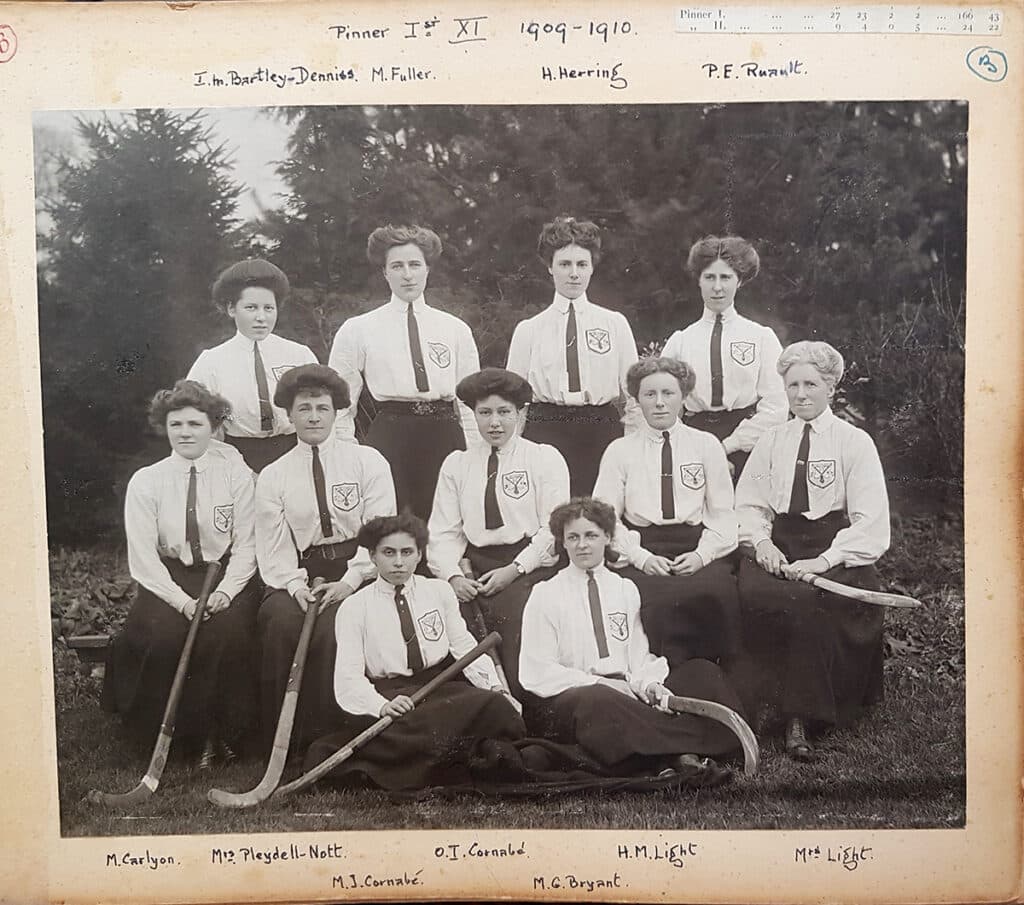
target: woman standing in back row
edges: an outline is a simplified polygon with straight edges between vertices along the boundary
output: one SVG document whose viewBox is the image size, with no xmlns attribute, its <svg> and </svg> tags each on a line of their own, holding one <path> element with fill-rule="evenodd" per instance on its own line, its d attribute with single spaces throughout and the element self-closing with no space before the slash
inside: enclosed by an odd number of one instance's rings
<svg viewBox="0 0 1024 905">
<path fill-rule="evenodd" d="M 689 426 L 712 433 L 721 441 L 736 480 L 757 439 L 769 428 L 786 420 L 786 393 L 774 366 L 782 350 L 775 331 L 737 313 L 734 302 L 739 287 L 759 274 L 759 256 L 751 244 L 741 237 L 703 238 L 691 247 L 686 265 L 688 272 L 697 278 L 703 301 L 703 317 L 671 336 L 661 355 L 688 363 L 695 370 L 696 384 L 685 402 L 684 419 Z"/>
</svg>

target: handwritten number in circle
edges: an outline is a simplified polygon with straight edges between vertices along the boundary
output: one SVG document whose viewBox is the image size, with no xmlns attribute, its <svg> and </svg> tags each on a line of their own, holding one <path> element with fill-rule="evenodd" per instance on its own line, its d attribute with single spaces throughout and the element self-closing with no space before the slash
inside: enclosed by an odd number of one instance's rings
<svg viewBox="0 0 1024 905">
<path fill-rule="evenodd" d="M 1007 55 L 1000 51 L 988 46 L 979 46 L 972 49 L 966 56 L 966 62 L 969 69 L 977 76 L 987 81 L 994 82 L 999 82 L 1006 78 L 1008 67 Z"/>
<path fill-rule="evenodd" d="M 17 38 L 13 29 L 8 25 L 4 24 L 0 24 L 0 63 L 5 63 L 14 57 L 17 50 Z"/>
</svg>

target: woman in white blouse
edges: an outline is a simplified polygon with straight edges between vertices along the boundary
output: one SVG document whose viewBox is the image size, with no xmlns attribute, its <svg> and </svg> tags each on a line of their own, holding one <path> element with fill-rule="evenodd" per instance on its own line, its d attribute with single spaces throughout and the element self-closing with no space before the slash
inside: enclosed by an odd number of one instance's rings
<svg viewBox="0 0 1024 905">
<path fill-rule="evenodd" d="M 786 397 L 775 367 L 782 346 L 773 330 L 739 314 L 734 306 L 738 289 L 757 275 L 760 266 L 759 255 L 750 243 L 739 237 L 717 237 L 709 236 L 691 246 L 686 266 L 689 273 L 697 278 L 703 302 L 702 317 L 671 336 L 661 354 L 686 362 L 696 371 L 695 387 L 686 400 L 683 415 L 690 426 L 712 433 L 721 443 L 737 479 L 753 446 L 763 432 L 786 419 Z"/>
<path fill-rule="evenodd" d="M 103 698 L 104 708 L 119 713 L 139 743 L 153 744 L 208 563 L 219 560 L 224 567 L 208 601 L 204 624 L 199 629 L 176 725 L 176 742 L 185 741 L 185 750 L 202 745 L 201 766 L 209 766 L 217 756 L 232 758 L 231 748 L 253 726 L 256 706 L 254 659 L 256 611 L 259 603 L 254 536 L 253 474 L 235 449 L 211 439 L 231 410 L 228 401 L 195 382 L 184 380 L 154 395 L 149 411 L 150 424 L 168 438 L 172 452 L 167 458 L 137 471 L 128 483 L 125 512 L 129 572 L 139 587 L 122 632 L 114 639 L 106 672 Z"/>
<path fill-rule="evenodd" d="M 729 665 L 739 644 L 739 606 L 730 554 L 736 549 L 737 533 L 733 488 L 725 455 L 720 443 L 710 434 L 679 422 L 680 409 L 694 386 L 694 372 L 687 363 L 664 357 L 644 359 L 631 367 L 626 377 L 629 394 L 637 401 L 646 423 L 641 430 L 612 442 L 603 456 L 594 495 L 612 505 L 621 520 L 612 547 L 630 564 L 621 574 L 635 583 L 641 595 L 643 622 L 653 650 L 667 659 L 671 667 L 697 656 Z"/>
<path fill-rule="evenodd" d="M 755 446 L 736 490 L 741 543 L 752 556 L 741 560 L 739 583 L 746 646 L 759 673 L 756 683 L 761 693 L 770 692 L 772 682 L 780 685 L 776 707 L 786 723 L 786 751 L 800 761 L 814 758 L 809 733 L 849 722 L 863 706 L 881 699 L 883 610 L 825 593 L 800 580 L 806 575 L 823 575 L 846 584 L 876 589 L 878 581 L 874 564 L 888 548 L 890 540 L 889 507 L 884 475 L 875 445 L 866 432 L 834 416 L 829 404 L 845 369 L 841 354 L 825 342 L 803 341 L 787 347 L 777 362 L 794 418 L 764 434 Z"/>
<path fill-rule="evenodd" d="M 200 354 L 187 376 L 228 399 L 233 412 L 223 426 L 224 440 L 237 448 L 255 473 L 295 446 L 296 441 L 294 429 L 285 412 L 273 404 L 277 383 L 288 370 L 299 365 L 318 362 L 315 354 L 305 345 L 283 338 L 274 332 L 280 309 L 290 291 L 288 279 L 278 267 L 263 259 L 248 259 L 230 266 L 220 274 L 212 289 L 214 304 L 235 322 L 236 334 L 225 342 Z"/>
<path fill-rule="evenodd" d="M 653 706 L 662 695 L 670 693 L 714 700 L 741 712 L 741 705 L 716 664 L 695 658 L 670 669 L 665 658 L 652 655 L 640 617 L 640 598 L 634 583 L 605 568 L 605 552 L 618 521 L 614 509 L 602 501 L 582 497 L 555 508 L 550 519 L 550 531 L 569 556 L 570 565 L 549 580 L 534 586 L 524 613 L 519 677 L 524 688 L 541 700 L 528 701 L 526 712 L 531 729 L 558 742 L 579 745 L 589 756 L 615 775 L 657 772 L 667 767 L 702 773 L 710 780 L 723 778 L 720 770 L 697 755 L 722 755 L 736 750 L 737 740 L 726 727 L 699 716 L 661 712 Z"/>
</svg>

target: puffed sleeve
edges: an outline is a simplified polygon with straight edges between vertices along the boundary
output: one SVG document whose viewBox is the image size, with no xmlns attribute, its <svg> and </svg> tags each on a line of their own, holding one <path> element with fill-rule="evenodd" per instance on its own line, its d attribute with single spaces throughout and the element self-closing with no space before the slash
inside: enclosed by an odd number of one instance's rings
<svg viewBox="0 0 1024 905">
<path fill-rule="evenodd" d="M 214 393 L 219 393 L 220 391 L 214 366 L 214 357 L 210 354 L 210 350 L 204 350 L 200 354 L 187 374 L 185 379 L 196 381 L 203 384 L 207 389 Z"/>
<path fill-rule="evenodd" d="M 345 381 L 349 389 L 351 403 L 348 409 L 338 413 L 335 423 L 335 436 L 339 439 L 350 442 L 355 442 L 355 417 L 363 384 L 362 373 L 365 367 L 365 349 L 360 336 L 358 318 L 350 318 L 341 324 L 335 336 L 330 353 L 328 363 Z"/>
<path fill-rule="evenodd" d="M 530 353 L 532 346 L 532 335 L 528 319 L 518 323 L 514 329 L 509 348 L 506 366 L 507 370 L 517 374 L 523 378 L 529 381 Z"/>
<path fill-rule="evenodd" d="M 396 496 L 390 465 L 380 452 L 370 447 L 361 446 L 357 452 L 363 467 L 362 471 L 364 500 L 362 520 L 364 524 L 375 517 L 396 515 L 397 511 Z M 349 562 L 342 580 L 357 591 L 363 582 L 376 577 L 376 568 L 365 548 L 360 547 Z"/>
<path fill-rule="evenodd" d="M 144 469 L 135 473 L 130 480 L 127 488 L 125 506 L 125 528 L 127 543 L 129 572 L 134 580 L 180 613 L 193 598 L 173 581 L 159 554 L 158 508 L 155 488 L 151 486 L 152 480 Z"/>
<path fill-rule="evenodd" d="M 233 507 L 231 556 L 223 577 L 216 588 L 233 600 L 243 589 L 256 572 L 254 474 L 240 457 L 227 460 Z"/>
<path fill-rule="evenodd" d="M 676 330 L 669 338 L 666 342 L 661 353 L 662 357 L 678 360 L 683 360 L 682 349 L 682 341 L 683 331 Z"/>
<path fill-rule="evenodd" d="M 480 371 L 479 354 L 470 326 L 459 320 L 457 359 L 457 380 L 460 381 L 467 377 Z M 467 448 L 482 445 L 484 441 L 478 429 L 473 411 L 463 403 L 456 399 L 456 407 L 462 425 Z"/>
<path fill-rule="evenodd" d="M 519 678 L 523 688 L 543 698 L 549 698 L 572 688 L 596 684 L 598 678 L 581 670 L 562 665 L 558 658 L 558 630 L 552 618 L 554 610 L 550 603 L 557 605 L 560 601 L 548 601 L 547 596 L 558 591 L 550 588 L 550 582 L 541 582 L 532 589 L 524 611 L 522 626 L 522 637 L 519 666 Z"/>
<path fill-rule="evenodd" d="M 554 557 L 554 539 L 549 527 L 550 515 L 553 509 L 570 499 L 570 482 L 567 464 L 559 451 L 554 447 L 542 444 L 537 446 L 537 466 L 536 473 L 539 513 L 539 528 L 530 541 L 529 545 L 515 557 L 528 574 Z"/>
<path fill-rule="evenodd" d="M 738 539 L 740 543 L 754 547 L 762 541 L 771 538 L 774 513 L 770 503 L 772 450 L 775 432 L 770 430 L 758 440 L 746 463 L 736 488 L 736 514 L 738 522 Z"/>
<path fill-rule="evenodd" d="M 871 565 L 888 549 L 890 542 L 890 514 L 884 475 L 876 447 L 868 434 L 860 429 L 854 429 L 844 441 L 842 466 L 844 470 L 847 515 L 851 524 L 837 533 L 831 545 L 822 555 L 830 566 L 845 565 L 851 567 Z"/>
<path fill-rule="evenodd" d="M 446 457 L 440 469 L 428 525 L 429 537 L 427 552 L 428 567 L 434 576 L 445 581 L 462 574 L 458 563 L 465 552 L 468 540 L 464 532 L 463 518 L 460 501 L 461 495 L 458 483 L 459 462 L 466 453 L 456 450 Z"/>
<path fill-rule="evenodd" d="M 626 435 L 632 434 L 644 425 L 644 420 L 637 401 L 628 393 L 627 384 L 627 374 L 631 366 L 638 361 L 638 356 L 635 338 L 628 320 L 623 314 L 617 313 L 617 328 L 619 335 L 618 347 L 620 351 L 619 365 L 620 373 L 619 377 L 620 391 L 625 401 L 625 407 L 622 421 Z"/>
<path fill-rule="evenodd" d="M 454 592 L 448 584 L 437 581 L 438 592 L 441 596 L 443 618 L 448 635 L 451 654 L 456 659 L 466 654 L 475 647 L 477 642 L 469 632 L 461 613 L 458 601 Z M 468 681 L 475 686 L 487 690 L 502 688 L 492 660 L 487 654 L 483 654 L 465 668 L 463 673 Z"/>
<path fill-rule="evenodd" d="M 624 442 L 624 438 L 618 438 L 609 444 L 602 456 L 593 493 L 594 498 L 601 500 L 614 508 L 617 518 L 614 535 L 612 539 L 612 549 L 625 557 L 631 565 L 641 570 L 651 556 L 650 552 L 643 548 L 638 532 L 628 530 L 622 521 L 625 505 L 626 481 L 629 463 L 628 443 Z"/>
<path fill-rule="evenodd" d="M 696 551 L 706 565 L 731 553 L 737 546 L 737 521 L 734 492 L 727 461 L 722 445 L 709 433 L 701 437 L 703 448 L 703 461 L 705 473 L 705 488 L 702 519 L 704 527 Z"/>
<path fill-rule="evenodd" d="M 350 598 L 338 609 L 335 620 L 335 629 L 337 648 L 334 676 L 334 692 L 339 707 L 350 714 L 378 717 L 388 700 L 376 690 L 366 675 L 366 657 L 364 648 L 367 630 L 365 624 L 365 602 L 360 596 Z"/>
<path fill-rule="evenodd" d="M 727 453 L 750 450 L 765 431 L 774 426 L 785 422 L 789 409 L 783 380 L 777 371 L 777 364 L 783 349 L 774 331 L 768 327 L 762 327 L 762 333 L 757 388 L 758 400 L 755 413 L 749 418 L 741 421 L 733 433 L 721 442 Z"/>
<path fill-rule="evenodd" d="M 255 529 L 257 561 L 262 579 L 269 587 L 286 590 L 293 595 L 300 589 L 307 586 L 308 572 L 298 566 L 298 552 L 285 516 L 283 474 L 271 464 L 260 473 L 256 481 L 255 494 Z"/>
</svg>

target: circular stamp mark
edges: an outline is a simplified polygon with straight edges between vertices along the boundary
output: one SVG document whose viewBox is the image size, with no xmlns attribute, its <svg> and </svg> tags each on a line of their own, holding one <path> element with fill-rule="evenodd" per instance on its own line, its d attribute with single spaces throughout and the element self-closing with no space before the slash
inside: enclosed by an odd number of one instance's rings
<svg viewBox="0 0 1024 905">
<path fill-rule="evenodd" d="M 8 25 L 4 24 L 0 24 L 0 63 L 5 63 L 11 60 L 15 55 L 17 51 L 17 37 L 13 29 Z"/>
</svg>

